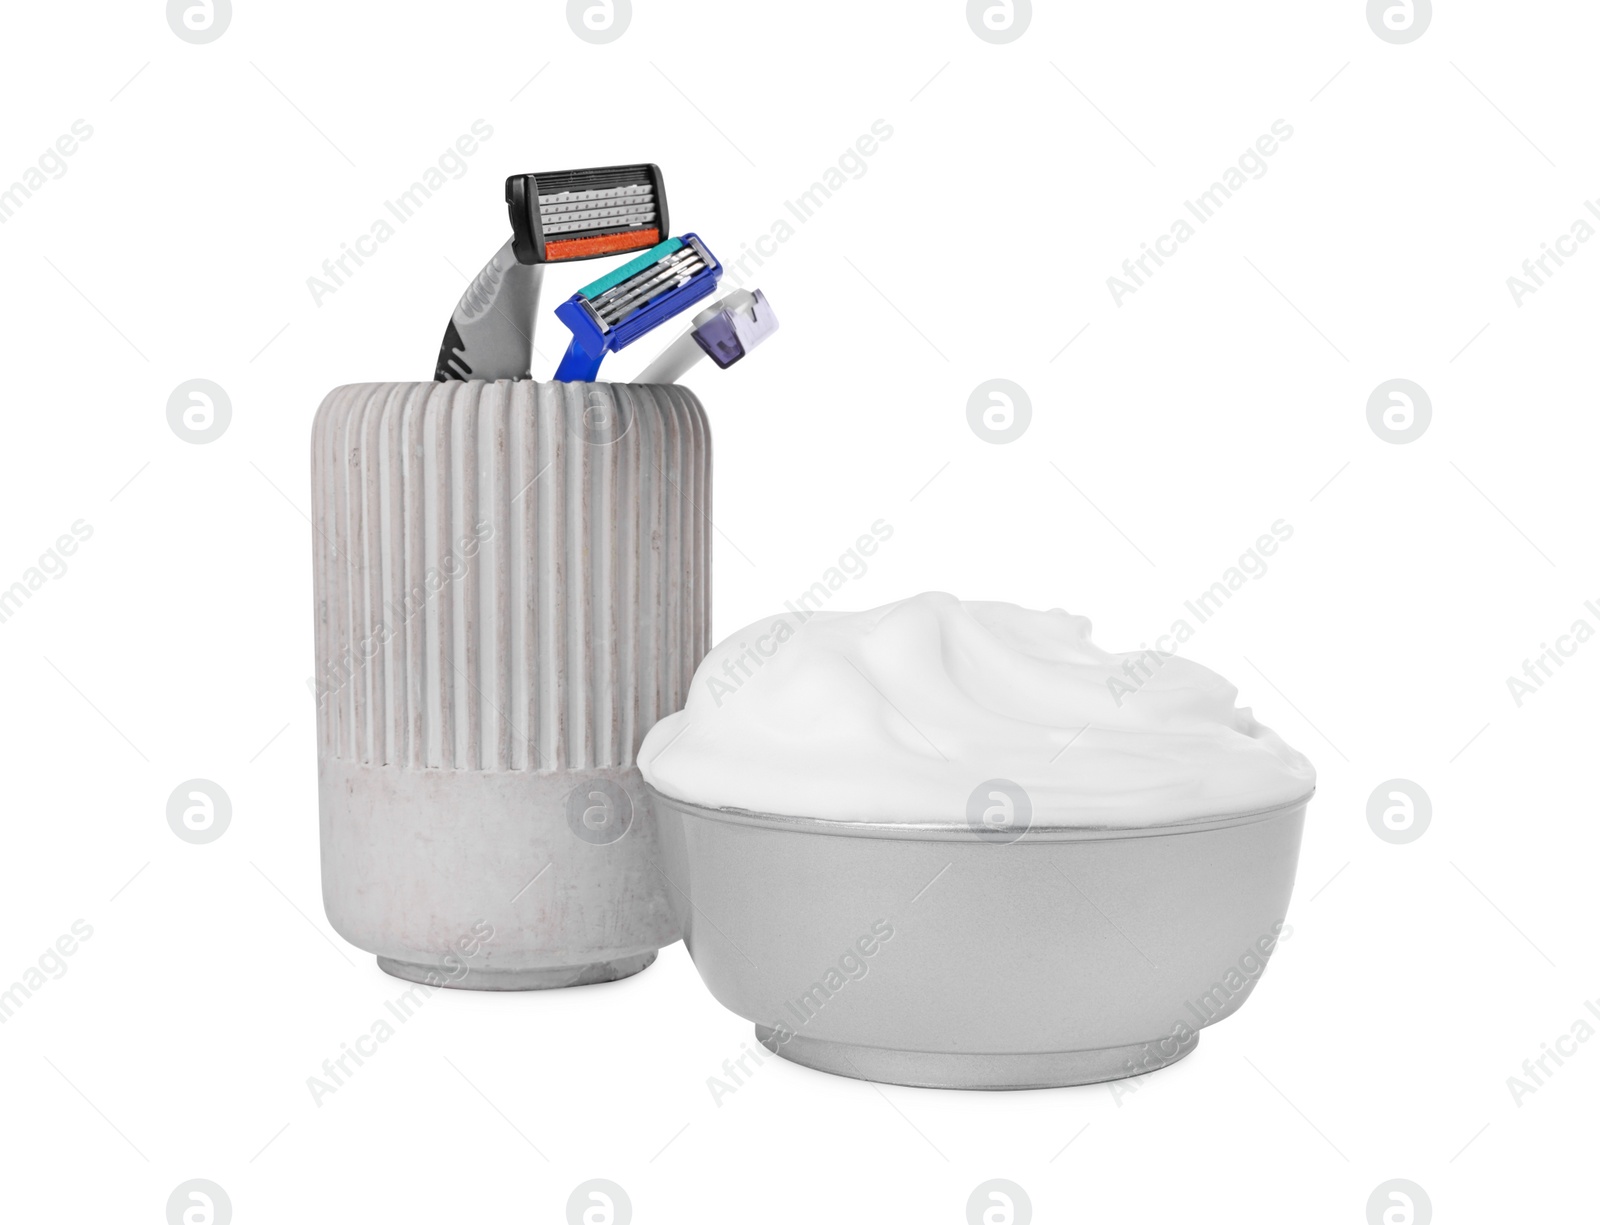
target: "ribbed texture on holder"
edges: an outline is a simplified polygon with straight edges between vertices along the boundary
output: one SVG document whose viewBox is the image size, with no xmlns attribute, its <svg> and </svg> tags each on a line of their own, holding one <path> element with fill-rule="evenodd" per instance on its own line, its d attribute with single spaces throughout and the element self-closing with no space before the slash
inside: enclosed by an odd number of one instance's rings
<svg viewBox="0 0 1600 1225">
<path fill-rule="evenodd" d="M 321 753 L 341 760 L 415 768 L 549 771 L 631 765 L 639 743 L 655 720 L 682 707 L 696 665 L 710 647 L 710 441 L 699 400 L 682 388 L 524 381 L 372 384 L 338 388 L 322 403 L 312 431 L 318 717 Z"/>
</svg>

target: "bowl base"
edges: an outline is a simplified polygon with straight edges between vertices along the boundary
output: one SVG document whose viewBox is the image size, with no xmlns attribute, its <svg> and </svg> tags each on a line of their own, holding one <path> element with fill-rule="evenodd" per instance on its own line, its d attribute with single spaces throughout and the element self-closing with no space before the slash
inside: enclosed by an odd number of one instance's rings
<svg viewBox="0 0 1600 1225">
<path fill-rule="evenodd" d="M 464 976 L 442 964 L 431 965 L 401 961 L 381 956 L 376 957 L 380 969 L 393 976 L 409 981 L 458 989 L 496 991 L 544 990 L 609 982 L 625 978 L 643 971 L 657 958 L 657 949 L 632 956 L 582 965 L 513 970 L 487 970 L 468 968 Z"/>
<path fill-rule="evenodd" d="M 952 1053 L 902 1050 L 817 1039 L 756 1024 L 754 1033 L 766 1049 L 798 1064 L 833 1074 L 864 1080 L 916 1087 L 976 1090 L 1006 1090 L 1048 1088 L 1092 1084 L 1140 1075 L 1175 1063 L 1196 1047 L 1198 1034 L 1171 1053 L 1163 1052 L 1161 1040 L 1118 1047 L 1073 1051 L 1010 1053 Z"/>
</svg>

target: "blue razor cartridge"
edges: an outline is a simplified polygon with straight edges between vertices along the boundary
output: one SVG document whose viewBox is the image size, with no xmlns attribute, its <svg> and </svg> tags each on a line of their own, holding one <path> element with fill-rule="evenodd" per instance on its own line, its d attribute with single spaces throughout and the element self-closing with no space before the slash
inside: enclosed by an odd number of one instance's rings
<svg viewBox="0 0 1600 1225">
<path fill-rule="evenodd" d="M 723 268 L 695 233 L 665 241 L 586 286 L 554 310 L 557 317 L 572 333 L 572 340 L 554 375 L 557 381 L 593 381 L 606 354 L 627 346 L 649 331 L 714 292 Z"/>
</svg>

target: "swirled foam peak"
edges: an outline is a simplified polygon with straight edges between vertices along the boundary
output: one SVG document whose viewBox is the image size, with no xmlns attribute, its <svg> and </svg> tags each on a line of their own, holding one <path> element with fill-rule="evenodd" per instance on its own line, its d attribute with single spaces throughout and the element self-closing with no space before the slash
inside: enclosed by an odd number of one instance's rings
<svg viewBox="0 0 1600 1225">
<path fill-rule="evenodd" d="M 999 602 L 964 602 L 944 593 L 927 593 L 868 611 L 777 615 L 751 624 L 719 644 L 698 668 L 685 709 L 656 723 L 643 743 L 638 762 L 648 783 L 665 794 L 702 806 L 837 820 L 964 823 L 975 791 L 992 780 L 1007 780 L 1026 794 L 1033 826 L 1130 827 L 1253 812 L 1300 800 L 1312 791 L 1316 774 L 1310 762 L 1236 704 L 1237 688 L 1199 664 L 1151 650 L 1115 655 L 1092 644 L 1088 619 L 1059 610 L 1037 611 Z"/>
</svg>

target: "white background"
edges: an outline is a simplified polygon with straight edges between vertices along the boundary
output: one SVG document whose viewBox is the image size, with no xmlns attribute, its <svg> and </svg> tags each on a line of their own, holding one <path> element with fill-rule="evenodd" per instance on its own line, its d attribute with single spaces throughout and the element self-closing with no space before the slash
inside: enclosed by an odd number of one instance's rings
<svg viewBox="0 0 1600 1225">
<path fill-rule="evenodd" d="M 0 630 L 8 814 L 0 980 L 18 977 L 79 918 L 95 933 L 0 1029 L 8 1217 L 159 1222 L 172 1187 L 199 1176 L 225 1187 L 238 1221 L 563 1220 L 568 1192 L 590 1176 L 624 1185 L 638 1221 L 963 1220 L 968 1192 L 992 1176 L 1026 1187 L 1039 1220 L 1363 1221 L 1372 1188 L 1400 1176 L 1426 1188 L 1437 1221 L 1574 1220 L 1594 1153 L 1598 1041 L 1516 1105 L 1505 1083 L 1596 998 L 1593 642 L 1519 708 L 1505 682 L 1600 596 L 1593 549 L 1595 242 L 1518 305 L 1505 284 L 1600 193 L 1593 127 L 1594 6 L 1449 3 L 1409 46 L 1379 40 L 1358 2 L 1040 6 L 1020 39 L 985 43 L 957 3 L 722 5 L 640 1 L 619 41 L 581 42 L 558 4 L 239 2 L 220 40 L 188 45 L 143 1 L 7 9 L 0 183 L 10 183 L 79 118 L 94 134 L 0 229 L 8 413 L 0 464 L 0 587 L 18 580 L 76 519 L 94 534 Z M 305 1082 L 402 989 L 332 933 L 319 908 L 307 433 L 320 398 L 341 382 L 427 377 L 461 284 L 506 237 L 501 180 L 514 172 L 648 159 L 664 166 L 674 220 L 730 261 L 880 118 L 894 134 L 757 275 L 784 327 L 746 364 L 692 373 L 716 432 L 716 633 L 781 608 L 879 517 L 895 534 L 834 605 L 867 608 L 929 588 L 1085 613 L 1111 650 L 1148 642 L 1280 517 L 1294 537 L 1187 647 L 1319 766 L 1286 940 L 1252 1001 L 1184 1061 L 1119 1096 L 1106 1087 L 990 1095 L 873 1087 L 774 1061 L 717 1106 L 706 1083 L 752 1034 L 703 989 L 681 944 L 626 983 L 546 994 L 441 993 L 337 1094 L 314 1106 Z M 316 306 L 305 282 L 479 118 L 494 136 L 346 285 Z M 1116 304 L 1105 283 L 1280 118 L 1294 136 L 1138 293 Z M 233 825 L 212 845 L 185 845 L 166 826 L 167 795 L 192 777 L 215 779 L 233 799 Z M 1434 419 L 1419 441 L 1394 446 L 1368 428 L 1368 393 L 1397 376 L 1427 388 Z M 1400 776 L 1432 796 L 1432 827 L 1405 847 L 1380 841 L 1365 820 L 1369 793 Z M 234 418 L 219 441 L 193 446 L 167 426 L 167 395 L 191 377 L 225 387 Z M 990 377 L 1025 387 L 1034 418 L 1017 442 L 992 446 L 967 426 L 967 396 Z M 588 280 L 592 265 L 550 274 L 547 306 Z M 650 357 L 644 343 L 607 368 L 623 377 Z M 563 331 L 547 316 L 541 349 L 552 363 Z"/>
</svg>

